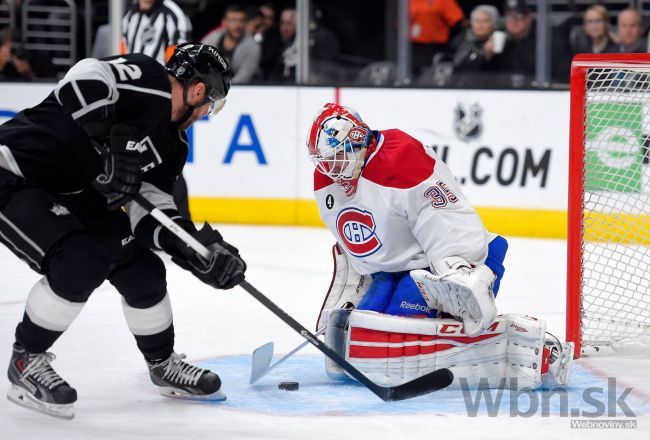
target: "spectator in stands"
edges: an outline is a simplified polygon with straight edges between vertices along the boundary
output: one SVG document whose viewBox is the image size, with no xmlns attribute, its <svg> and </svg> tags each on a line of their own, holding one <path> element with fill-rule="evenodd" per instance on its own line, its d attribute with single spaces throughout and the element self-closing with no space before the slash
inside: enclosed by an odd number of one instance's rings
<svg viewBox="0 0 650 440">
<path fill-rule="evenodd" d="M 7 27 L 0 30 L 0 81 L 31 81 L 34 77 L 33 71 L 27 58 L 27 53 L 19 46 L 15 44 L 11 30 Z"/>
<path fill-rule="evenodd" d="M 260 11 L 264 18 L 263 23 L 263 33 L 272 28 L 277 28 L 276 19 L 276 11 L 274 5 L 271 3 L 267 3 L 260 6 Z"/>
<path fill-rule="evenodd" d="M 334 33 L 324 26 L 321 22 L 323 15 L 320 9 L 313 7 L 309 27 L 309 41 L 310 59 L 316 62 L 317 65 L 326 62 L 332 62 L 339 56 L 339 43 Z"/>
<path fill-rule="evenodd" d="M 432 65 L 434 55 L 444 51 L 449 43 L 451 34 L 456 33 L 465 27 L 464 14 L 456 0 L 410 0 L 409 4 L 410 22 L 409 34 L 412 45 L 412 66 L 414 75 L 419 75 L 423 69 Z"/>
<path fill-rule="evenodd" d="M 245 30 L 246 34 L 251 36 L 256 43 L 262 44 L 263 40 L 264 21 L 264 17 L 260 9 L 255 7 L 248 7 L 246 10 L 246 19 Z"/>
<path fill-rule="evenodd" d="M 191 22 L 178 5 L 171 0 L 137 0 L 128 9 L 122 21 L 123 46 L 122 53 L 143 53 L 154 58 L 160 63 L 164 65 L 178 43 L 187 42 L 191 35 L 192 29 Z"/>
<path fill-rule="evenodd" d="M 507 34 L 506 43 L 498 64 L 498 70 L 508 77 L 509 85 L 517 88 L 531 83 L 535 73 L 535 67 L 536 45 L 533 18 L 530 9 L 527 4 L 526 0 L 506 0 L 504 12 L 505 18 L 505 27 Z"/>
<path fill-rule="evenodd" d="M 312 18 L 309 28 L 310 36 L 309 40 L 310 68 L 311 75 L 309 82 L 317 83 L 337 80 L 336 75 L 337 68 L 336 59 L 339 54 L 339 45 L 338 41 L 332 32 L 324 27 L 317 24 L 316 20 Z M 270 75 L 271 80 L 283 82 L 293 82 L 296 78 L 295 74 L 298 61 L 298 53 L 295 39 L 296 31 L 296 9 L 289 8 L 282 11 L 280 18 L 280 31 L 283 47 L 282 54 L 278 59 Z"/>
<path fill-rule="evenodd" d="M 496 67 L 495 59 L 498 55 L 495 51 L 495 42 L 493 38 L 493 34 L 496 29 L 499 18 L 499 13 L 496 7 L 489 5 L 479 5 L 472 10 L 470 18 L 470 27 L 465 30 L 463 39 L 456 51 L 453 58 L 453 66 L 454 72 L 463 73 L 473 73 L 490 71 L 494 71 Z M 500 47 L 497 51 L 501 51 L 504 48 Z"/>
<path fill-rule="evenodd" d="M 276 13 L 274 6 L 268 3 L 261 6 L 259 10 L 263 17 L 262 26 L 262 52 L 260 64 L 260 70 L 264 79 L 268 79 L 278 59 L 280 59 L 284 47 L 277 23 L 275 19 Z"/>
<path fill-rule="evenodd" d="M 218 48 L 221 53 L 228 59 L 233 74 L 232 83 L 235 84 L 247 83 L 254 79 L 258 72 L 261 55 L 261 46 L 253 40 L 252 36 L 246 34 L 245 30 L 246 20 L 246 12 L 240 5 L 232 5 L 226 8 L 222 21 L 221 26 L 208 33 L 201 41 L 202 43 L 212 45 Z"/>
<path fill-rule="evenodd" d="M 620 12 L 617 19 L 617 28 L 618 48 L 620 53 L 644 53 L 647 49 L 646 43 L 642 38 L 644 30 L 643 28 L 641 15 L 638 10 L 631 8 L 627 8 Z"/>
<path fill-rule="evenodd" d="M 292 8 L 287 8 L 282 11 L 280 16 L 279 29 L 282 45 L 279 58 L 275 60 L 275 64 L 270 73 L 270 79 L 274 81 L 287 82 L 294 82 L 296 78 L 296 68 L 298 60 L 298 52 L 295 39 L 296 31 L 296 11 Z"/>
<path fill-rule="evenodd" d="M 583 26 L 587 39 L 585 40 L 577 40 L 572 52 L 577 53 L 617 53 L 618 49 L 617 44 L 609 37 L 609 30 L 610 24 L 608 11 L 605 6 L 599 4 L 588 7 L 583 16 Z"/>
</svg>

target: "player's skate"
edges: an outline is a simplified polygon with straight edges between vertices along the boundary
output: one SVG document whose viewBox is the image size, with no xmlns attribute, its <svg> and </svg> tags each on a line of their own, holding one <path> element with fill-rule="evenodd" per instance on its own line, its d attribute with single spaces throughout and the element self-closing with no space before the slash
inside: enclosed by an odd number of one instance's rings
<svg viewBox="0 0 650 440">
<path fill-rule="evenodd" d="M 450 314 L 463 322 L 465 333 L 470 336 L 475 336 L 488 327 L 496 318 L 497 313 L 492 292 L 492 287 L 495 277 L 491 270 L 484 265 L 472 268 L 470 264 L 460 257 L 448 257 L 440 261 L 435 267 L 439 274 L 434 274 L 425 270 L 414 270 L 409 273 L 423 296 L 429 307 Z"/>
<path fill-rule="evenodd" d="M 226 396 L 221 390 L 221 382 L 219 376 L 211 371 L 194 366 L 183 361 L 186 356 L 185 354 L 180 354 L 172 353 L 171 357 L 159 362 L 147 362 L 149 369 L 150 377 L 153 383 L 159 387 L 160 394 L 166 397 L 195 400 L 204 400 L 219 401 L 226 400 Z"/>
<path fill-rule="evenodd" d="M 77 399 L 77 392 L 56 373 L 50 364 L 56 357 L 51 353 L 30 353 L 14 343 L 12 355 L 8 370 L 8 377 L 11 383 L 7 395 L 8 399 L 18 405 L 60 418 L 71 419 L 75 416 L 73 404 Z"/>
<path fill-rule="evenodd" d="M 542 375 L 542 384 L 544 388 L 550 389 L 558 386 L 563 387 L 569 382 L 572 367 L 574 351 L 574 342 L 566 342 L 563 344 L 554 336 L 547 332 L 547 336 L 544 342 L 545 357 L 548 349 L 549 360 L 548 371 Z"/>
</svg>

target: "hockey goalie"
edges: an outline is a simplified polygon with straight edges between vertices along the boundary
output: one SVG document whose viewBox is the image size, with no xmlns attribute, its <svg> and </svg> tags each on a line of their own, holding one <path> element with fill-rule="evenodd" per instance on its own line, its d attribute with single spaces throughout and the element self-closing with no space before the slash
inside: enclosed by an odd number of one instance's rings
<svg viewBox="0 0 650 440">
<path fill-rule="evenodd" d="M 325 328 L 326 343 L 372 380 L 386 386 L 399 385 L 440 368 L 449 368 L 454 374 L 454 386 L 487 387 L 507 387 L 520 389 L 551 388 L 568 384 L 573 356 L 573 343 L 563 343 L 546 332 L 544 320 L 521 315 L 497 315 L 495 300 L 504 271 L 507 242 L 503 237 L 488 232 L 478 215 L 465 198 L 450 171 L 430 148 L 400 130 L 372 131 L 354 110 L 329 102 L 318 112 L 311 127 L 307 142 L 310 157 L 315 166 L 314 189 L 321 217 L 337 240 L 333 248 L 334 275 L 318 319 L 318 330 Z M 337 365 L 327 359 L 327 374 L 336 380 L 347 376 Z"/>
</svg>

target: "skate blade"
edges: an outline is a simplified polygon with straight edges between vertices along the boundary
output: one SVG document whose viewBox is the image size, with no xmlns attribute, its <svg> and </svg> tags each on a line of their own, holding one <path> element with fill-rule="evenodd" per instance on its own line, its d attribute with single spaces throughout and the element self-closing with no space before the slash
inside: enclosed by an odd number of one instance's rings
<svg viewBox="0 0 650 440">
<path fill-rule="evenodd" d="M 567 385 L 570 379 L 573 361 L 573 357 L 575 346 L 574 342 L 567 342 L 563 351 L 562 356 L 563 356 L 560 367 L 558 375 L 557 381 L 559 385 L 563 386 Z"/>
<path fill-rule="evenodd" d="M 17 405 L 48 415 L 59 418 L 70 420 L 75 417 L 75 412 L 73 404 L 56 404 L 43 402 L 37 399 L 25 390 L 12 384 L 7 393 L 7 398 L 9 400 Z"/>
<path fill-rule="evenodd" d="M 228 398 L 220 389 L 213 393 L 208 395 L 196 395 L 192 394 L 180 389 L 168 387 L 159 387 L 159 392 L 162 396 L 171 398 L 184 400 L 203 401 L 224 401 Z"/>
</svg>

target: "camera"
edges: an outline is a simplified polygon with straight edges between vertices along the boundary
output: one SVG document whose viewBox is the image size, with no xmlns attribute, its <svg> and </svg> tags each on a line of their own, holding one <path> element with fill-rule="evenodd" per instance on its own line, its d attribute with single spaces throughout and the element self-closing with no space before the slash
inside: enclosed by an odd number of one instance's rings
<svg viewBox="0 0 650 440">
<path fill-rule="evenodd" d="M 27 52 L 24 47 L 21 46 L 14 43 L 12 46 L 11 51 L 12 56 L 13 56 L 19 59 L 23 60 L 27 58 Z"/>
</svg>

